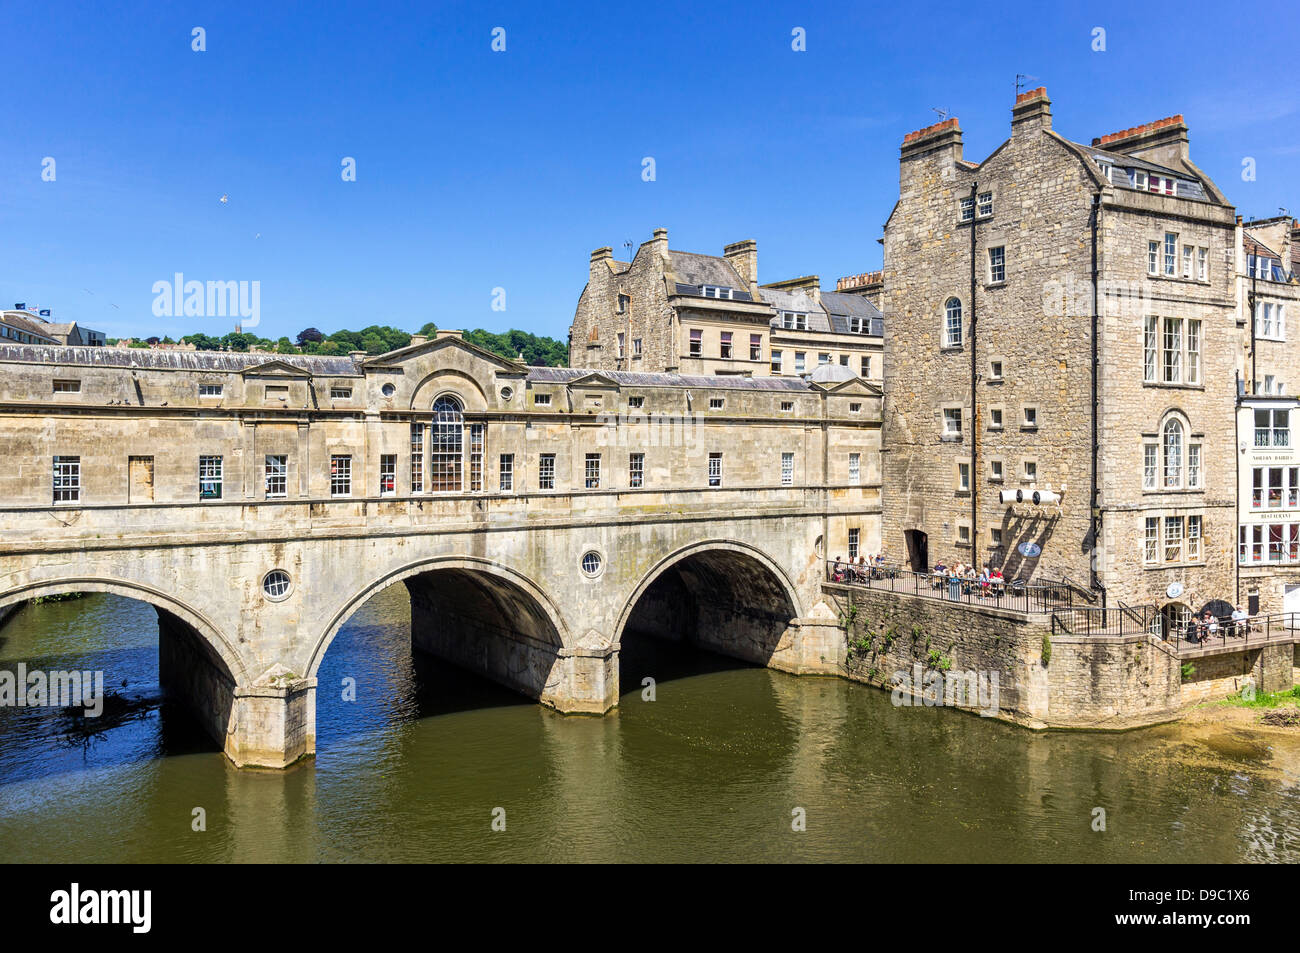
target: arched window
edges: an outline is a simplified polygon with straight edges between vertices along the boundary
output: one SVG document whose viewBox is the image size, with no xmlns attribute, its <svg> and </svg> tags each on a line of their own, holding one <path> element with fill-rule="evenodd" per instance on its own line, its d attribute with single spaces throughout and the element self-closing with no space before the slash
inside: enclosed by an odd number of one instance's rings
<svg viewBox="0 0 1300 953">
<path fill-rule="evenodd" d="M 462 406 L 456 398 L 451 396 L 441 396 L 434 402 L 430 454 L 430 488 L 432 492 L 451 492 L 463 490 L 463 460 L 464 420 Z"/>
<path fill-rule="evenodd" d="M 1164 455 L 1163 468 L 1165 488 L 1178 488 L 1182 486 L 1183 459 L 1183 425 L 1176 419 L 1170 418 L 1163 427 L 1163 438 L 1162 442 Z"/>
<path fill-rule="evenodd" d="M 950 297 L 945 304 L 944 347 L 951 347 L 960 346 L 963 340 L 962 323 L 962 305 L 959 299 L 955 297 Z"/>
</svg>

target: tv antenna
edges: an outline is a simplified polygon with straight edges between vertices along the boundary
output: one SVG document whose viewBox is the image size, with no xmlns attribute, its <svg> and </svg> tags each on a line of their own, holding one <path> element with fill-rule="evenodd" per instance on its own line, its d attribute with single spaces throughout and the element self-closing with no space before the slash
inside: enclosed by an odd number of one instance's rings
<svg viewBox="0 0 1300 953">
<path fill-rule="evenodd" d="M 1028 74 L 1017 73 L 1015 79 L 1015 92 L 1017 99 L 1022 92 L 1028 81 L 1038 79 L 1038 77 Z"/>
<path fill-rule="evenodd" d="M 937 113 L 941 122 L 946 120 L 950 114 L 950 110 L 945 107 L 931 107 L 932 111 Z"/>
<path fill-rule="evenodd" d="M 622 243 L 627 253 L 629 262 L 632 261 L 634 244 L 632 240 L 626 240 Z"/>
</svg>

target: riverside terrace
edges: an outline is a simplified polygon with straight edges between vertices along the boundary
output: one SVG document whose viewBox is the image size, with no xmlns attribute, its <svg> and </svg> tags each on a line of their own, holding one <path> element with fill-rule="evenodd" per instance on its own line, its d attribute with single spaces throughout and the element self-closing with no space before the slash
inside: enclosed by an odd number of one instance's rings
<svg viewBox="0 0 1300 953">
<path fill-rule="evenodd" d="M 823 589 L 836 603 L 848 645 L 846 677 L 890 689 L 890 673 L 909 670 L 916 664 L 942 671 L 998 672 L 1002 689 L 999 716 L 1032 727 L 1125 728 L 1175 719 L 1184 705 L 1227 696 L 1252 684 L 1259 691 L 1278 691 L 1293 686 L 1296 643 L 1300 635 L 1300 615 L 1278 614 L 1234 619 L 1223 610 L 1207 625 L 1149 605 L 1129 606 L 1115 599 L 1108 604 L 1068 579 L 1029 584 L 1015 579 L 1003 584 L 941 572 L 918 573 L 883 565 L 847 567 L 827 559 Z"/>
</svg>

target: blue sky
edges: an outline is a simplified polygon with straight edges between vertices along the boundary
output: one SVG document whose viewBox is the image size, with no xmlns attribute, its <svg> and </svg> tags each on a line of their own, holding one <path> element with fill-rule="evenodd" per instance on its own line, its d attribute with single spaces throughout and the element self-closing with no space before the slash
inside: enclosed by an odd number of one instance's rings
<svg viewBox="0 0 1300 953">
<path fill-rule="evenodd" d="M 1006 137 L 1017 72 L 1048 88 L 1057 131 L 1079 141 L 1181 111 L 1188 120 L 1193 157 L 1248 217 L 1300 212 L 1300 127 L 1293 67 L 1300 15 L 1286 4 L 1271 4 L 1265 20 L 1219 4 L 1185 3 L 1174 17 L 1144 5 L 1031 9 L 960 4 L 675 4 L 531 4 L 211 4 L 7 4 L 0 15 L 5 40 L 7 147 L 0 152 L 0 303 L 26 302 L 116 336 L 231 331 L 230 319 L 154 317 L 152 284 L 182 271 L 188 280 L 261 281 L 261 336 L 369 325 L 516 328 L 564 338 L 595 247 L 645 241 L 655 226 L 667 226 L 673 248 L 718 254 L 727 241 L 757 239 L 761 282 L 814 273 L 831 285 L 835 277 L 879 267 L 881 227 L 897 195 L 897 148 L 904 133 L 937 121 L 936 106 L 960 117 L 967 158 L 980 160 Z M 357 160 L 356 182 L 340 178 L 344 156 Z M 506 29 L 506 52 L 491 51 L 492 29 Z M 641 180 L 644 156 L 655 157 L 656 181 Z M 206 30 L 206 52 L 190 49 L 195 26 Z M 1241 181 L 1244 157 L 1256 159 L 1256 181 Z M 806 52 L 790 49 L 795 27 L 806 30 Z M 42 181 L 42 159 L 55 158 L 56 180 Z M 491 309 L 496 287 L 506 289 L 505 312 Z M 1106 51 L 1093 51 L 1094 27 L 1105 29 Z"/>
</svg>

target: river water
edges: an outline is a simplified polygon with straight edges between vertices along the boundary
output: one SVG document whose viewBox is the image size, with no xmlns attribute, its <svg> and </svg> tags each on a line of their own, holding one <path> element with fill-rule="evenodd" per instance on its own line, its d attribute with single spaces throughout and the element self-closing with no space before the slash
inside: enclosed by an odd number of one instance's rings
<svg viewBox="0 0 1300 953">
<path fill-rule="evenodd" d="M 1035 733 L 951 710 L 893 707 L 886 692 L 836 679 L 794 677 L 659 643 L 624 647 L 622 707 L 605 718 L 559 716 L 481 679 L 411 652 L 406 590 L 395 585 L 362 608 L 333 643 L 319 673 L 317 759 L 283 773 L 236 771 L 181 708 L 163 702 L 157 679 L 157 616 L 146 604 L 108 595 L 23 607 L 0 632 L 0 668 L 102 669 L 119 702 L 86 733 L 82 721 L 48 709 L 0 708 L 0 855 L 10 861 L 214 861 L 255 862 L 376 861 L 1300 861 L 1300 742 L 1173 725 L 1119 734 Z M 356 701 L 341 699 L 344 677 L 356 678 Z M 642 699 L 642 676 L 656 678 L 654 701 Z M 1093 831 L 1095 807 L 1105 809 L 1105 831 Z M 196 807 L 204 811 L 206 831 L 192 830 Z M 801 808 L 807 830 L 792 830 Z"/>
</svg>

